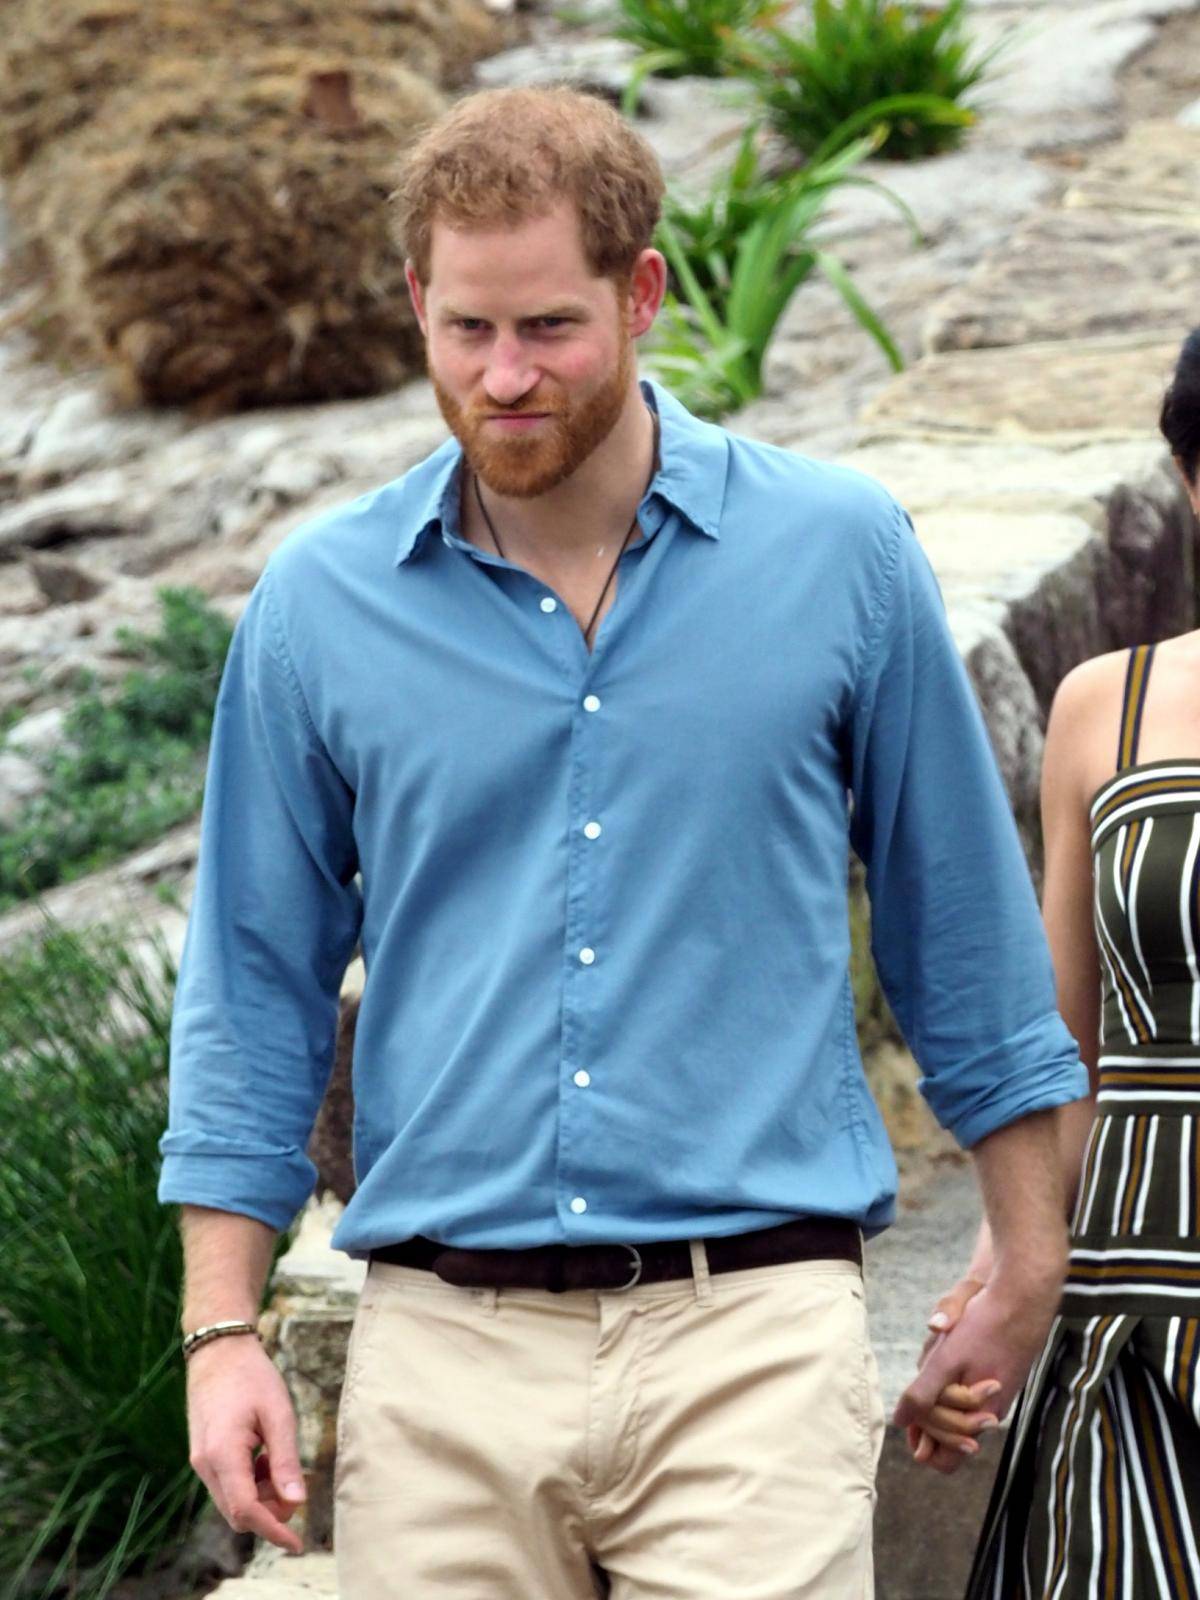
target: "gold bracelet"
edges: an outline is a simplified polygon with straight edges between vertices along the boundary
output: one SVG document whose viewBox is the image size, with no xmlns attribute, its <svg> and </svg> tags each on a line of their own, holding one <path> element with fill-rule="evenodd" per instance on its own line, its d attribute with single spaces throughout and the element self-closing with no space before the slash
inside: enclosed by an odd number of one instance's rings
<svg viewBox="0 0 1200 1600">
<path fill-rule="evenodd" d="M 198 1328 L 184 1336 L 181 1346 L 183 1358 L 187 1359 L 200 1347 L 216 1339 L 227 1336 L 248 1334 L 258 1338 L 258 1330 L 254 1324 L 240 1320 L 226 1320 Z"/>
</svg>

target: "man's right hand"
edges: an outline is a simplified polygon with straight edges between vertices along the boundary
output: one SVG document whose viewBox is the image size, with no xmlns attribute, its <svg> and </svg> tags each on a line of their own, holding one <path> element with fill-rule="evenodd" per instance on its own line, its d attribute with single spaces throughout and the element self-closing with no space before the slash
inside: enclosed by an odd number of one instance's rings
<svg viewBox="0 0 1200 1600">
<path fill-rule="evenodd" d="M 188 1412 L 191 1465 L 206 1485 L 220 1513 L 235 1531 L 254 1533 L 285 1550 L 299 1555 L 304 1548 L 300 1536 L 286 1525 L 306 1496 L 297 1450 L 295 1413 L 283 1379 L 257 1340 L 246 1334 L 215 1339 L 195 1352 L 188 1360 Z"/>
</svg>

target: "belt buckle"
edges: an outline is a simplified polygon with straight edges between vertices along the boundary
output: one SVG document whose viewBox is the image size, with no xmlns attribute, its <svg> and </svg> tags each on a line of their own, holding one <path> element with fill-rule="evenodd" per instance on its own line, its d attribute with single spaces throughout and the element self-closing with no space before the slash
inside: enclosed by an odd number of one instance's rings
<svg viewBox="0 0 1200 1600">
<path fill-rule="evenodd" d="M 615 1287 L 612 1292 L 624 1293 L 630 1290 L 638 1284 L 642 1276 L 643 1270 L 643 1261 L 640 1251 L 635 1247 L 629 1244 L 622 1244 L 618 1247 L 628 1251 L 632 1258 L 632 1274 L 628 1281 Z"/>
</svg>

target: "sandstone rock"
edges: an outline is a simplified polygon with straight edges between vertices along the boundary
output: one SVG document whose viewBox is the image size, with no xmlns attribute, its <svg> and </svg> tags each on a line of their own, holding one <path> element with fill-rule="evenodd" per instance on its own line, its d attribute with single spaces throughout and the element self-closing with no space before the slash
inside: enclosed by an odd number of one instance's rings
<svg viewBox="0 0 1200 1600">
<path fill-rule="evenodd" d="M 1026 594 L 1012 598 L 1005 625 L 1040 705 L 1045 711 L 1066 671 L 1083 659 L 1109 650 L 1167 636 L 1192 625 L 1191 583 L 1185 581 L 1189 546 L 1194 571 L 1198 531 L 1180 487 L 1164 467 L 1157 474 L 1116 490 L 1105 508 L 1105 538 L 1081 546 L 1056 569 L 1048 569 Z"/>
<path fill-rule="evenodd" d="M 839 459 L 883 483 L 914 517 L 920 534 L 926 512 L 968 507 L 1017 514 L 1034 511 L 1086 515 L 1124 483 L 1143 478 L 1159 470 L 1166 450 L 1160 439 L 1148 433 L 1143 437 L 1079 444 L 1070 448 L 1053 448 L 1034 441 L 872 436 Z M 1004 557 L 1004 551 L 979 551 L 981 561 Z"/>
<path fill-rule="evenodd" d="M 148 939 L 161 932 L 170 948 L 178 952 L 184 920 L 178 904 L 164 903 L 158 892 L 158 884 L 132 873 L 127 860 L 43 893 L 38 903 L 17 907 L 0 914 L 0 952 L 23 939 L 37 936 L 44 927 L 47 916 L 67 928 L 84 928 L 101 923 L 119 923 Z M 169 832 L 156 848 L 166 850 L 181 837 L 198 836 L 198 823 L 187 823 Z M 179 904 L 187 904 L 192 889 L 190 872 L 171 885 L 178 890 Z"/>
<path fill-rule="evenodd" d="M 1194 627 L 1196 574 L 1200 569 L 1200 525 L 1194 517 L 1180 479 L 1173 466 L 1164 460 L 1155 473 L 1130 478 L 1115 491 L 1108 504 L 1107 570 L 1099 584 L 1102 613 L 1112 647 L 1163 637 Z"/>
<path fill-rule="evenodd" d="M 19 480 L 21 462 L 32 438 L 37 424 L 37 413 L 19 412 L 0 414 L 0 489 L 6 492 L 14 489 Z"/>
<path fill-rule="evenodd" d="M 1197 309 L 1196 286 L 1200 278 L 1200 202 L 1191 219 L 1170 220 L 1081 209 L 1043 213 L 1016 233 L 1009 247 L 983 264 L 964 286 L 937 304 L 928 321 L 925 338 L 926 349 L 940 351 L 1130 333 L 1146 337 L 1158 329 L 1166 341 L 1191 325 Z"/>
<path fill-rule="evenodd" d="M 312 1553 L 296 1558 L 268 1556 L 265 1551 L 257 1556 L 241 1577 L 227 1580 L 213 1590 L 208 1600 L 311 1600 L 312 1596 L 336 1597 L 338 1593 L 334 1557 L 325 1553 Z"/>
<path fill-rule="evenodd" d="M 30 559 L 28 566 L 43 594 L 49 603 L 56 605 L 75 603 L 93 598 L 103 591 L 104 583 L 74 562 L 63 558 L 39 556 Z"/>
<path fill-rule="evenodd" d="M 121 469 L 110 469 L 24 499 L 0 511 L 0 561 L 17 548 L 54 546 L 82 539 L 98 539 L 145 531 L 149 521 L 149 508 L 143 497 L 132 494 Z"/>
<path fill-rule="evenodd" d="M 0 493 L 8 494 L 18 488 L 24 457 L 41 423 L 61 399 L 72 392 L 78 380 L 66 376 L 35 358 L 27 335 L 19 331 L 26 315 L 37 310 L 39 290 L 35 288 L 0 300 L 0 328 L 13 330 L 0 339 Z"/>
<path fill-rule="evenodd" d="M 1200 226 L 1200 197 L 1195 176 L 1200 165 L 1200 110 L 1194 126 L 1187 126 L 1184 119 L 1138 124 L 1115 146 L 1098 154 L 1067 190 L 1063 203 L 1069 208 L 1087 208 L 1110 213 L 1155 213 L 1177 217 L 1194 228 Z M 1133 218 L 1112 216 L 1118 226 L 1125 226 Z M 1150 264 L 1167 268 L 1168 262 Z"/>
<path fill-rule="evenodd" d="M 365 1277 L 365 1263 L 331 1247 L 331 1239 L 345 1206 L 330 1192 L 321 1197 L 312 1197 L 302 1212 L 288 1249 L 277 1264 L 273 1285 L 288 1306 L 316 1302 L 342 1310 L 353 1308 Z"/>
<path fill-rule="evenodd" d="M 499 53 L 478 63 L 475 69 L 476 84 L 484 88 L 549 85 L 567 83 L 601 94 L 617 103 L 622 96 L 638 53 L 635 46 L 614 38 L 561 35 Z"/>
<path fill-rule="evenodd" d="M 1129 336 L 1105 339 L 1058 341 L 1012 348 L 931 355 L 895 378 L 865 409 L 863 423 L 894 431 L 913 430 L 937 436 L 986 434 L 1069 444 L 1097 438 L 1148 435 L 1154 427 L 1162 394 L 1178 354 L 1178 338 Z"/>
<path fill-rule="evenodd" d="M 154 883 L 164 876 L 177 876 L 195 867 L 199 849 L 199 824 L 193 823 L 177 828 L 153 845 L 130 856 L 123 865 L 126 876 Z"/>
<path fill-rule="evenodd" d="M 1022 20 L 977 99 L 991 137 L 1027 151 L 1043 151 L 1110 138 L 1120 131 L 1117 73 L 1153 39 L 1157 19 L 1190 9 L 1193 0 L 1097 0 L 1090 4 L 1037 8 L 1022 19 L 996 12 L 977 17 L 974 29 L 981 43 L 988 43 L 1010 30 L 1014 20 Z"/>
<path fill-rule="evenodd" d="M 91 470 L 116 467 L 160 446 L 186 429 L 187 423 L 182 414 L 145 411 L 120 412 L 104 389 L 92 385 L 66 394 L 54 404 L 35 430 L 21 468 L 21 483 L 26 490 L 42 487 Z"/>
<path fill-rule="evenodd" d="M 687 77 L 676 79 L 648 79 L 639 102 L 637 127 L 656 153 L 667 179 L 678 188 L 703 192 L 732 159 L 748 120 L 744 92 L 735 84 L 719 80 Z"/>
<path fill-rule="evenodd" d="M 53 753 L 62 743 L 66 712 L 63 707 L 55 706 L 29 716 L 9 728 L 8 743 L 10 749 L 17 750 L 24 756 L 32 758 Z"/>
<path fill-rule="evenodd" d="M 360 478 L 376 484 L 398 477 L 438 447 L 447 438 L 447 430 L 430 397 L 429 411 L 424 415 L 415 417 L 399 413 L 376 420 L 364 419 L 363 424 L 348 428 L 327 446 L 348 479 Z M 357 490 L 352 483 L 346 490 L 346 498 L 352 498 Z"/>
<path fill-rule="evenodd" d="M 211 596 L 247 596 L 261 575 L 257 564 L 233 558 L 220 549 L 197 551 L 190 546 L 157 568 L 159 577 L 164 584 L 192 586 Z"/>
<path fill-rule="evenodd" d="M 872 178 L 902 199 L 914 213 L 927 246 L 953 233 L 960 234 L 969 217 L 969 235 L 980 241 L 1003 238 L 1008 229 L 1053 195 L 1058 182 L 1050 172 L 1018 151 L 988 147 L 975 139 L 960 150 L 927 160 L 904 162 L 871 161 L 860 167 L 861 175 Z M 867 189 L 851 189 L 834 192 L 822 233 L 825 239 L 840 240 L 847 234 L 895 220 L 895 209 L 884 197 Z M 893 255 L 893 267 L 902 262 Z"/>
<path fill-rule="evenodd" d="M 353 1307 L 300 1304 L 281 1315 L 275 1359 L 289 1389 L 298 1420 L 297 1444 L 308 1497 L 295 1523 L 309 1549 L 328 1548 L 333 1535 L 333 1481 L 335 1468 L 337 1415 L 344 1375 L 347 1349 L 353 1318 Z"/>
<path fill-rule="evenodd" d="M 45 610 L 49 603 L 28 566 L 9 563 L 0 576 L 0 615 L 23 616 L 34 615 Z"/>
<path fill-rule="evenodd" d="M 47 779 L 37 764 L 15 750 L 0 747 L 0 827 L 10 827 L 15 825 L 28 803 L 45 789 Z"/>
<path fill-rule="evenodd" d="M 308 449 L 280 451 L 267 462 L 257 479 L 256 492 L 262 496 L 270 497 L 278 504 L 289 504 L 310 497 L 326 484 L 342 476 L 340 465 L 328 456 Z"/>
<path fill-rule="evenodd" d="M 1042 861 L 1039 788 L 1044 742 L 1042 729 L 1043 713 L 1028 675 L 1007 633 L 997 625 L 981 630 L 977 641 L 966 654 L 966 663 L 986 721 L 988 733 L 1031 867 L 1039 878 Z"/>
<path fill-rule="evenodd" d="M 271 1304 L 261 1323 L 262 1334 L 290 1390 L 298 1416 L 298 1447 L 308 1489 L 302 1532 L 308 1549 L 327 1546 L 331 1537 L 337 1413 L 344 1373 L 345 1357 L 357 1299 L 365 1274 L 365 1264 L 330 1248 L 329 1240 L 342 1207 L 330 1196 L 321 1202 L 309 1202 L 290 1249 L 276 1266 Z"/>
</svg>

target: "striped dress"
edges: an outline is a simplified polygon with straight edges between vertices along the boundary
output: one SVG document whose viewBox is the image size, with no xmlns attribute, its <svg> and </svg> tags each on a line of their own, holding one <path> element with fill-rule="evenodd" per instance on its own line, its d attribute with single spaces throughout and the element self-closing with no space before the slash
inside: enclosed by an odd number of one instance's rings
<svg viewBox="0 0 1200 1600">
<path fill-rule="evenodd" d="M 1132 651 L 1126 680 L 1117 773 L 1096 794 L 1091 810 L 1096 926 L 1103 991 L 1097 1106 L 1076 1203 L 1067 1282 L 1058 1316 L 1014 1415 L 970 1579 L 966 1600 L 1200 1600 L 1200 759 L 1136 763 L 1138 735 L 1153 656 L 1153 646 Z"/>
</svg>

